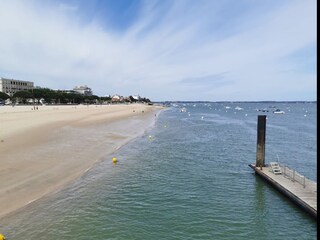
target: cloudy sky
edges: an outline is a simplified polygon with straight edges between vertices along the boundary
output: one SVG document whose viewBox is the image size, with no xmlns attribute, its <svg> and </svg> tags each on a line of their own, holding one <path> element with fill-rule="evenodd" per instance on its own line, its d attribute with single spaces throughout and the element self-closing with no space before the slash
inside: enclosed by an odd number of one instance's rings
<svg viewBox="0 0 320 240">
<path fill-rule="evenodd" d="M 148 0 L 20 0 L 0 0 L 0 77 L 31 81 L 37 86 L 59 89 L 70 89 L 78 85 L 87 85 L 99 96 L 118 94 L 126 96 L 138 94 L 154 101 L 177 100 L 226 101 L 253 101 L 274 100 L 279 101 L 316 100 L 317 71 L 316 66 L 316 17 L 316 0 Z"/>
</svg>

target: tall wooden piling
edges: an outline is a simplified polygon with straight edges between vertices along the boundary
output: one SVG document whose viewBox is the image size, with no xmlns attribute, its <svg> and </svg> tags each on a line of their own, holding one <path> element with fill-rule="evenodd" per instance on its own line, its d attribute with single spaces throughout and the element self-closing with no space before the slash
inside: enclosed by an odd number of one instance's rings
<svg viewBox="0 0 320 240">
<path fill-rule="evenodd" d="M 257 142 L 256 161 L 256 167 L 260 167 L 261 168 L 265 166 L 265 145 L 266 127 L 266 115 L 258 115 L 257 134 Z"/>
</svg>

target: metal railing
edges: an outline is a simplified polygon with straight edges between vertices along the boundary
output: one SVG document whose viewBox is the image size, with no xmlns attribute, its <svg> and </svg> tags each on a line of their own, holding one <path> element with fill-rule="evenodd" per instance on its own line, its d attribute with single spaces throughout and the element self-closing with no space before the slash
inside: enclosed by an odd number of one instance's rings
<svg viewBox="0 0 320 240">
<path fill-rule="evenodd" d="M 307 178 L 296 171 L 292 169 L 291 169 L 287 166 L 280 164 L 279 164 L 281 168 L 282 172 L 283 175 L 288 178 L 295 182 L 298 182 L 300 184 L 305 188 L 306 186 L 306 181 L 308 181 L 308 179 Z"/>
<path fill-rule="evenodd" d="M 293 169 L 292 169 L 285 165 L 279 163 L 279 157 L 277 153 L 277 161 L 281 169 L 283 175 L 288 178 L 292 180 L 293 182 L 297 182 L 303 186 L 305 189 L 306 185 L 306 181 L 311 181 L 304 176 Z"/>
</svg>

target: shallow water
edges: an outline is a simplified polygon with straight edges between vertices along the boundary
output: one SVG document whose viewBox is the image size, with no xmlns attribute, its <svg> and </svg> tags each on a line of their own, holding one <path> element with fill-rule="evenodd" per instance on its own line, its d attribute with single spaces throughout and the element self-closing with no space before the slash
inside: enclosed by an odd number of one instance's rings
<svg viewBox="0 0 320 240">
<path fill-rule="evenodd" d="M 285 114 L 274 115 L 269 103 L 181 103 L 160 113 L 154 128 L 116 152 L 119 163 L 114 166 L 109 155 L 85 175 L 63 190 L 49 197 L 44 198 L 13 215 L 0 221 L 0 229 L 10 239 L 172 239 L 316 239 L 317 233 L 316 222 L 284 197 L 254 174 L 248 164 L 255 163 L 257 115 L 267 114 L 266 162 L 275 161 L 285 164 L 312 180 L 316 181 L 316 114 L 316 103 L 276 103 L 278 108 L 285 111 Z M 260 112 L 254 109 L 268 108 L 270 112 Z M 182 107 L 186 108 L 187 112 L 179 112 Z M 235 110 L 236 105 L 244 110 Z"/>
</svg>

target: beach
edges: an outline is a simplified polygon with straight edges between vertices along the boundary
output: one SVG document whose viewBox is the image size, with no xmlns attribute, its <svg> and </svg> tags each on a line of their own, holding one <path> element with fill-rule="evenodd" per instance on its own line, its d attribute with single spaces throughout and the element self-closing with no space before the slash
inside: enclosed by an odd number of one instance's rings
<svg viewBox="0 0 320 240">
<path fill-rule="evenodd" d="M 116 150 L 134 138 L 142 134 L 154 124 L 156 114 L 161 110 L 160 106 L 141 104 L 131 104 L 125 105 L 117 104 L 115 105 L 51 105 L 34 107 L 30 106 L 0 106 L 0 113 L 0 218 L 12 213 L 47 194 L 55 192 L 85 173 L 96 163 L 105 160 L 106 156 L 115 154 Z M 112 163 L 110 158 L 110 167 L 114 167 Z"/>
</svg>

